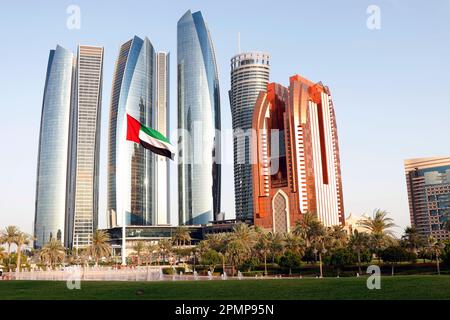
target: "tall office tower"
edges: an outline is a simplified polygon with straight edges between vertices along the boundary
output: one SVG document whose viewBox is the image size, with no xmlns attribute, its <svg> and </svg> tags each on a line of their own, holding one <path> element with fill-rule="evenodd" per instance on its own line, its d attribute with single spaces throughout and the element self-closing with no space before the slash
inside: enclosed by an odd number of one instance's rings
<svg viewBox="0 0 450 320">
<path fill-rule="evenodd" d="M 169 137 L 169 65 L 170 57 L 169 53 L 163 52 L 158 52 L 156 56 L 156 88 L 157 92 L 156 97 L 156 102 L 155 129 L 167 137 Z M 170 224 L 170 209 L 169 172 L 169 161 L 167 157 L 156 155 L 155 185 L 156 191 L 156 206 L 155 225 L 163 225 Z"/>
<path fill-rule="evenodd" d="M 74 57 L 72 53 L 58 45 L 55 50 L 50 50 L 43 97 L 38 154 L 34 233 L 35 239 L 34 247 L 40 248 L 52 238 L 64 241 L 65 237 L 66 195 L 68 164 L 69 126 L 71 111 L 71 93 L 74 63 Z"/>
<path fill-rule="evenodd" d="M 155 155 L 142 147 L 126 140 L 126 114 L 130 115 L 146 126 L 154 128 L 154 100 L 155 52 L 151 43 L 147 38 L 143 40 L 136 36 L 120 47 L 119 55 L 116 62 L 112 88 L 109 127 L 108 184 L 107 199 L 108 227 L 127 225 L 150 225 L 154 222 L 155 204 L 155 176 L 154 169 Z"/>
<path fill-rule="evenodd" d="M 220 186 L 221 182 L 220 147 L 220 131 L 221 127 L 220 112 L 220 97 L 218 77 L 214 48 L 208 28 L 200 12 L 192 13 L 188 10 L 177 23 L 177 61 L 178 83 L 178 127 L 180 131 L 178 144 L 179 148 L 178 182 L 179 198 L 179 224 L 204 224 L 216 218 L 220 213 Z"/>
<path fill-rule="evenodd" d="M 232 115 L 232 122 L 234 133 L 233 141 L 234 155 L 234 186 L 236 219 L 253 221 L 253 195 L 252 174 L 250 154 L 250 150 L 252 119 L 255 103 L 258 96 L 261 91 L 266 91 L 267 85 L 269 81 L 269 55 L 265 53 L 255 52 L 239 53 L 231 59 L 231 89 L 229 92 L 229 96 Z"/>
<path fill-rule="evenodd" d="M 446 231 L 445 224 L 450 218 L 450 157 L 432 157 L 430 158 L 409 159 L 404 161 L 405 168 L 410 212 L 411 225 L 417 229 L 418 233 L 426 239 L 430 236 L 438 240 L 450 239 L 450 232 Z"/>
<path fill-rule="evenodd" d="M 103 47 L 80 45 L 78 49 L 72 96 L 72 114 L 70 123 L 69 162 L 69 178 L 68 195 L 65 242 L 70 247 L 85 247 L 91 244 L 93 231 L 98 228 L 98 208 L 99 164 L 102 86 L 103 54 Z"/>
<path fill-rule="evenodd" d="M 320 82 L 316 84 L 297 75 L 290 78 L 290 84 L 288 88 L 275 83 L 270 83 L 267 88 L 267 93 L 261 92 L 256 102 L 252 125 L 255 132 L 252 142 L 253 197 L 255 214 L 254 219 L 255 225 L 277 232 L 288 232 L 302 216 L 306 212 L 314 212 L 325 226 L 345 224 L 336 119 L 329 89 Z"/>
</svg>

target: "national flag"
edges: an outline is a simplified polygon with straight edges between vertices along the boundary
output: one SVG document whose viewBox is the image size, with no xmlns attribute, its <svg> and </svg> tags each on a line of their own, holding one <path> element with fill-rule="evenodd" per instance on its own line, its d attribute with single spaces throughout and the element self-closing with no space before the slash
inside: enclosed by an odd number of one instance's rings
<svg viewBox="0 0 450 320">
<path fill-rule="evenodd" d="M 175 153 L 175 149 L 170 143 L 168 139 L 162 134 L 156 130 L 147 127 L 143 125 L 138 121 L 129 115 L 127 113 L 127 140 L 135 142 L 141 144 L 145 148 L 159 155 L 167 157 L 173 160 Z"/>
</svg>

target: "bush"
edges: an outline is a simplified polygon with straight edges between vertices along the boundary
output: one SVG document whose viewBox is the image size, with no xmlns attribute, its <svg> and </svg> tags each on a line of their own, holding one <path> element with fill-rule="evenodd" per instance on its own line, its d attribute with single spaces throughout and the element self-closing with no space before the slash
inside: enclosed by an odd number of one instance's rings
<svg viewBox="0 0 450 320">
<path fill-rule="evenodd" d="M 179 271 L 183 272 L 186 270 L 182 267 L 177 267 L 173 268 L 164 268 L 162 269 L 163 273 L 163 274 L 168 275 L 174 275 L 174 268 L 177 275 L 178 274 L 181 272 Z"/>
</svg>

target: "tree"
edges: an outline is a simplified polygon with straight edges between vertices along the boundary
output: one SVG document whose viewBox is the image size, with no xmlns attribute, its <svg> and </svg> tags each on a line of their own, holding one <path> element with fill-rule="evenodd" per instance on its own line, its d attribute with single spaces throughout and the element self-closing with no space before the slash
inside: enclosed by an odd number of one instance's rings
<svg viewBox="0 0 450 320">
<path fill-rule="evenodd" d="M 6 243 L 8 248 L 7 252 L 8 256 L 10 255 L 11 251 L 11 246 L 15 241 L 16 238 L 20 231 L 16 226 L 7 226 L 0 234 L 0 243 L 2 244 Z"/>
<path fill-rule="evenodd" d="M 208 249 L 208 250 L 202 253 L 201 254 L 201 263 L 208 266 L 211 273 L 213 273 L 216 266 L 216 265 L 221 263 L 221 258 L 218 252 L 213 249 Z"/>
<path fill-rule="evenodd" d="M 347 248 L 338 248 L 334 250 L 333 250 L 331 254 L 328 258 L 328 259 L 327 263 L 337 270 L 337 275 L 339 276 L 340 275 L 340 271 L 345 267 L 345 265 L 353 264 L 355 259 L 354 253 Z"/>
<path fill-rule="evenodd" d="M 63 262 L 66 254 L 65 249 L 61 242 L 59 240 L 55 239 L 51 239 L 48 243 L 44 245 L 40 252 L 40 258 L 41 260 L 52 268 L 54 264 Z"/>
<path fill-rule="evenodd" d="M 354 232 L 350 237 L 349 243 L 349 247 L 357 254 L 358 270 L 359 274 L 362 274 L 361 265 L 361 253 L 369 247 L 370 237 L 367 233 L 363 232 L 359 232 L 355 229 Z"/>
<path fill-rule="evenodd" d="M 190 232 L 188 228 L 184 226 L 180 226 L 176 228 L 175 233 L 173 236 L 173 240 L 176 245 L 179 246 L 182 244 L 183 246 L 187 244 L 185 243 L 190 243 L 191 239 Z"/>
<path fill-rule="evenodd" d="M 381 251 L 380 255 L 382 259 L 386 262 L 391 263 L 392 271 L 392 275 L 394 275 L 394 267 L 397 263 L 409 260 L 410 255 L 408 253 L 405 248 L 402 247 L 397 245 L 392 245 L 394 246 L 390 246 L 385 249 Z"/>
<path fill-rule="evenodd" d="M 375 209 L 372 216 L 361 220 L 358 225 L 368 230 L 371 234 L 378 235 L 388 235 L 392 236 L 393 234 L 392 228 L 396 227 L 392 219 L 388 217 L 388 212 L 384 210 L 379 209 Z"/>
<path fill-rule="evenodd" d="M 227 252 L 227 246 L 231 237 L 228 234 L 224 233 L 216 233 L 214 234 L 209 234 L 206 236 L 206 240 L 205 242 L 208 247 L 208 248 L 212 248 L 213 250 L 217 251 L 222 260 L 222 267 L 224 272 L 225 270 L 225 260 Z"/>
<path fill-rule="evenodd" d="M 329 239 L 327 234 L 326 229 L 320 222 L 316 222 L 311 230 L 311 238 L 310 242 L 313 249 L 314 253 L 318 255 L 319 259 L 319 263 L 320 275 L 321 279 L 323 276 L 323 264 L 322 257 L 327 251 L 329 243 Z"/>
<path fill-rule="evenodd" d="M 264 275 L 267 276 L 267 257 L 269 253 L 270 255 L 270 237 L 269 233 L 266 233 L 262 231 L 258 231 L 258 240 L 255 246 L 255 249 L 262 258 L 264 263 Z"/>
<path fill-rule="evenodd" d="M 438 275 L 440 275 L 440 257 L 443 250 L 445 246 L 443 243 L 435 239 L 431 236 L 430 236 L 428 240 L 428 246 L 436 259 L 436 263 L 437 271 Z"/>
<path fill-rule="evenodd" d="M 25 245 L 29 244 L 32 240 L 32 236 L 25 233 L 19 231 L 14 239 L 14 243 L 16 244 L 17 248 L 17 259 L 16 272 L 20 272 L 21 260 L 21 254 L 23 245 Z"/>
<path fill-rule="evenodd" d="M 229 235 L 230 239 L 226 249 L 226 254 L 230 260 L 233 270 L 234 275 L 236 267 L 241 266 L 244 261 L 250 258 L 253 248 L 257 240 L 257 235 L 253 226 L 250 226 L 244 223 L 239 223 L 233 228 L 233 232 Z"/>
<path fill-rule="evenodd" d="M 369 231 L 371 238 L 371 244 L 372 248 L 378 256 L 380 263 L 380 251 L 389 241 L 393 237 L 393 233 L 392 228 L 396 227 L 392 219 L 388 217 L 388 212 L 384 210 L 379 209 L 375 209 L 371 217 L 364 218 L 357 224 Z"/>
<path fill-rule="evenodd" d="M 306 247 L 310 247 L 311 245 L 312 238 L 315 231 L 314 229 L 316 229 L 319 222 L 315 213 L 311 212 L 307 212 L 303 215 L 302 219 L 297 221 L 295 227 L 293 231 L 294 234 L 300 237 L 305 240 L 306 244 Z"/>
<path fill-rule="evenodd" d="M 404 233 L 401 239 L 402 243 L 403 246 L 407 248 L 410 252 L 417 254 L 420 249 L 424 246 L 424 242 L 423 239 L 417 231 L 418 230 L 414 227 L 406 227 L 404 231 Z"/>
<path fill-rule="evenodd" d="M 97 230 L 93 233 L 91 245 L 87 247 L 86 252 L 87 255 L 92 257 L 96 262 L 98 264 L 99 259 L 110 256 L 112 251 L 111 245 L 108 243 L 110 240 L 109 234 L 103 230 Z"/>
<path fill-rule="evenodd" d="M 0 247 L 0 261 L 1 263 L 6 256 L 7 256 L 5 252 L 5 248 L 1 246 Z"/>
<path fill-rule="evenodd" d="M 154 252 L 158 250 L 158 246 L 152 243 L 148 243 L 147 245 L 146 243 L 144 250 L 147 258 L 146 261 L 147 266 L 152 264 L 153 254 Z"/>
<path fill-rule="evenodd" d="M 140 241 L 137 241 L 133 246 L 133 250 L 136 254 L 137 258 L 137 265 L 140 265 L 141 263 L 141 258 L 145 249 L 145 245 L 144 242 Z"/>
<path fill-rule="evenodd" d="M 171 255 L 173 249 L 172 244 L 172 242 L 168 239 L 164 239 L 158 242 L 158 249 L 159 253 L 162 257 L 162 260 L 164 264 L 166 260 L 166 257 Z"/>
<path fill-rule="evenodd" d="M 295 268 L 299 268 L 301 265 L 301 256 L 298 254 L 290 250 L 286 250 L 279 260 L 279 265 L 286 268 L 289 268 L 289 275 L 292 275 L 292 269 Z"/>
<path fill-rule="evenodd" d="M 275 260 L 282 256 L 284 253 L 284 241 L 283 236 L 279 233 L 269 233 L 268 236 L 269 246 L 269 250 L 272 262 L 274 264 Z"/>
<path fill-rule="evenodd" d="M 286 233 L 284 236 L 284 246 L 285 250 L 288 250 L 293 252 L 301 256 L 303 256 L 305 251 L 305 243 L 303 239 L 296 235 L 292 233 Z"/>
<path fill-rule="evenodd" d="M 331 243 L 331 247 L 336 248 L 343 248 L 347 245 L 348 241 L 348 235 L 346 230 L 345 230 L 344 226 L 340 225 L 336 225 L 328 228 L 328 232 L 330 239 Z"/>
</svg>

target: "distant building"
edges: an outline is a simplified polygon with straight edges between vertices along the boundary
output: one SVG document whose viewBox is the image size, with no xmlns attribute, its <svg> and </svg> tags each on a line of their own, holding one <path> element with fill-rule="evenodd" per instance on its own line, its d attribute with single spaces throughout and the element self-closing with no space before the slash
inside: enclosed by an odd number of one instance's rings
<svg viewBox="0 0 450 320">
<path fill-rule="evenodd" d="M 220 212 L 221 191 L 220 136 L 221 125 L 219 80 L 214 48 L 210 33 L 201 13 L 188 11 L 179 20 L 177 26 L 177 66 L 178 88 L 178 130 L 180 130 L 178 149 L 179 162 L 178 167 L 178 195 L 179 225 L 187 225 L 205 224 L 215 219 Z"/>
<path fill-rule="evenodd" d="M 234 184 L 235 206 L 236 218 L 240 220 L 253 219 L 253 192 L 251 158 L 251 132 L 254 107 L 260 91 L 266 91 L 269 80 L 269 54 L 258 52 L 247 52 L 238 54 L 231 59 L 231 88 L 229 91 L 229 95 L 232 118 L 232 124 L 234 132 L 233 140 L 234 158 Z"/>
<path fill-rule="evenodd" d="M 314 212 L 325 226 L 345 225 L 339 151 L 335 113 L 329 89 L 321 83 L 314 83 L 297 75 L 290 78 L 290 84 L 287 88 L 275 83 L 270 83 L 267 88 L 267 92 L 261 92 L 256 102 L 252 126 L 254 130 L 252 166 L 253 182 L 254 219 L 255 225 L 277 232 L 289 232 L 304 212 Z"/>
<path fill-rule="evenodd" d="M 369 232 L 371 231 L 367 229 L 358 225 L 363 220 L 367 218 L 368 217 L 364 215 L 359 217 L 355 216 L 354 216 L 351 212 L 349 216 L 345 218 L 345 225 L 344 227 L 347 232 L 349 235 L 353 234 L 355 230 L 359 232 L 371 233 Z"/>
<path fill-rule="evenodd" d="M 425 237 L 433 236 L 436 240 L 442 240 L 450 238 L 450 233 L 445 230 L 445 223 L 450 217 L 450 157 L 433 157 L 431 158 L 409 159 L 404 161 L 409 202 L 411 225 L 416 228 L 419 233 Z"/>
</svg>

